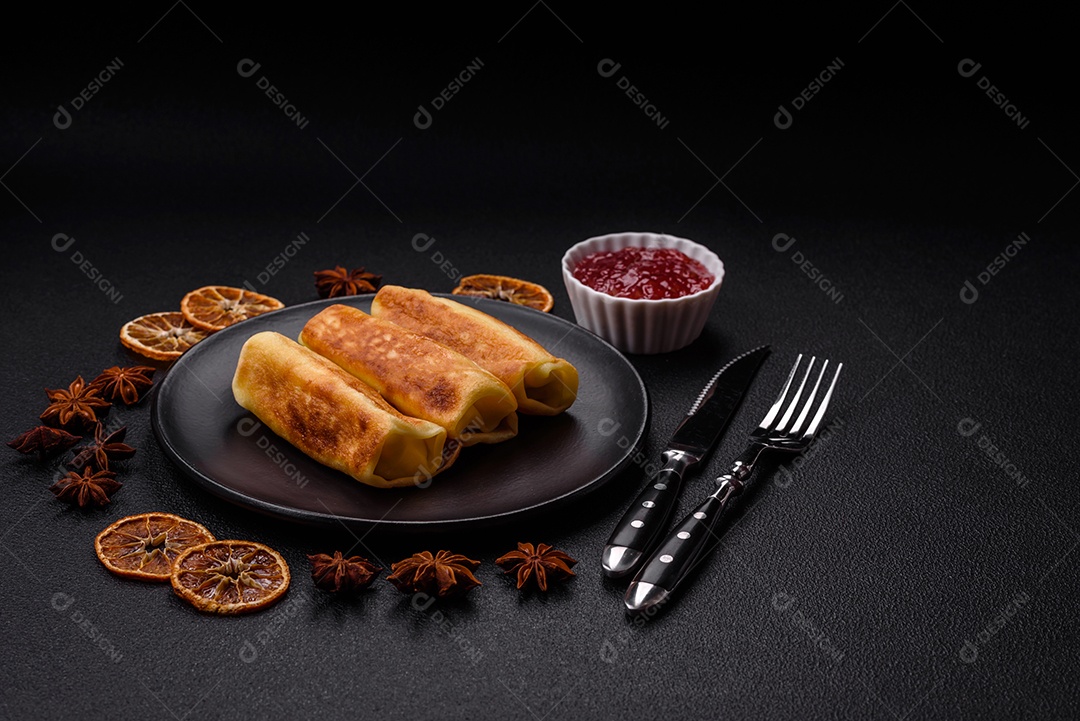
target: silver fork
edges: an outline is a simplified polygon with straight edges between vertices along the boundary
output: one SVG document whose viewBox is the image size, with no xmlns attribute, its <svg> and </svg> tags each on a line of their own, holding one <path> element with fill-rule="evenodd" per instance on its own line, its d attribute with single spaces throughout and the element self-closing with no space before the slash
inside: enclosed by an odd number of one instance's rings
<svg viewBox="0 0 1080 721">
<path fill-rule="evenodd" d="M 730 471 L 716 479 L 718 489 L 678 525 L 645 563 L 627 590 L 625 604 L 629 612 L 651 614 L 664 604 L 675 589 L 718 542 L 716 530 L 720 522 L 749 483 L 749 478 L 761 457 L 768 452 L 800 455 L 810 444 L 818 430 L 829 405 L 843 364 L 838 364 L 820 403 L 817 398 L 829 365 L 828 359 L 822 363 L 808 395 L 803 399 L 817 359 L 811 357 L 796 388 L 792 387 L 804 356 L 799 354 L 779 395 L 757 428 L 750 434 L 748 447 L 733 463 Z"/>
</svg>

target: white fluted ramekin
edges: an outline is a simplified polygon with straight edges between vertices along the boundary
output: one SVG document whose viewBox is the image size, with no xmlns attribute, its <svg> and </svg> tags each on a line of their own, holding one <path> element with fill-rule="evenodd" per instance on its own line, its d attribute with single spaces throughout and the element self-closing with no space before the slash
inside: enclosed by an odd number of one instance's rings
<svg viewBox="0 0 1080 721">
<path fill-rule="evenodd" d="M 578 324 L 600 336 L 622 351 L 638 354 L 652 354 L 668 352 L 684 347 L 699 337 L 715 303 L 724 275 L 724 265 L 717 255 L 705 246 L 683 238 L 653 233 L 626 232 L 590 238 L 574 245 L 564 255 L 562 261 L 563 278 Z M 616 297 L 594 290 L 574 278 L 573 271 L 577 263 L 591 253 L 599 251 L 617 251 L 626 247 L 673 248 L 702 263 L 715 278 L 709 288 L 680 298 L 651 300 Z"/>
</svg>

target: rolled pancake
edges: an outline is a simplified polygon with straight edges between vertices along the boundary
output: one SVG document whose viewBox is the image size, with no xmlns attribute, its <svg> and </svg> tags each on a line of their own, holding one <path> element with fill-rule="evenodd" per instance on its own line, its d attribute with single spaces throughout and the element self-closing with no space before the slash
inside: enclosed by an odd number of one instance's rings
<svg viewBox="0 0 1080 721">
<path fill-rule="evenodd" d="M 554 356 L 533 339 L 501 321 L 472 307 L 449 299 L 434 297 L 426 291 L 395 286 L 384 286 L 379 290 L 372 303 L 372 315 L 426 336 L 466 356 L 504 382 L 514 393 L 520 413 L 540 415 L 554 415 L 565 411 L 576 399 L 579 381 L 577 369 L 567 361 Z"/>
<path fill-rule="evenodd" d="M 232 384 L 233 394 L 238 404 L 254 414 L 275 433 L 318 462 L 341 471 L 366 484 L 378 487 L 393 487 L 423 484 L 442 468 L 446 431 L 437 424 L 403 415 L 381 398 L 377 392 L 330 361 L 277 332 L 261 332 L 248 339 L 242 348 Z"/>
<path fill-rule="evenodd" d="M 336 304 L 328 307 L 309 320 L 300 334 L 300 342 L 374 388 L 402 413 L 436 423 L 446 429 L 448 437 L 467 445 L 499 442 L 515 436 L 518 428 L 517 405 L 514 395 L 499 379 L 459 353 L 428 338 L 349 306 Z"/>
</svg>

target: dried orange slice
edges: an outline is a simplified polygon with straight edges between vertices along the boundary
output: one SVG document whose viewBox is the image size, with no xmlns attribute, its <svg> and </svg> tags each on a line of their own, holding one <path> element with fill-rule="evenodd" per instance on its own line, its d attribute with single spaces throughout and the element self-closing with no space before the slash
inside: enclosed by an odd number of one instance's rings
<svg viewBox="0 0 1080 721">
<path fill-rule="evenodd" d="M 554 301 L 550 292 L 544 287 L 538 284 L 515 278 L 505 276 L 480 274 L 463 277 L 451 293 L 459 295 L 477 296 L 512 302 L 546 312 L 552 309 Z"/>
<path fill-rule="evenodd" d="M 145 315 L 128 322 L 120 329 L 120 341 L 128 348 L 142 356 L 155 360 L 166 361 L 178 359 L 186 350 L 206 337 L 207 332 L 188 323 L 180 312 L 173 311 Z"/>
<path fill-rule="evenodd" d="M 189 547 L 213 541 L 215 537 L 202 525 L 172 514 L 151 512 L 122 518 L 110 525 L 98 534 L 95 540 L 95 550 L 98 558 L 111 572 L 124 577 L 157 582 L 166 582 L 170 580 L 174 559 Z"/>
<path fill-rule="evenodd" d="M 278 552 L 260 543 L 240 540 L 220 540 L 190 547 L 181 553 L 174 562 L 170 582 L 175 593 L 201 611 L 226 615 L 246 613 L 262 609 L 276 602 L 286 591 L 290 582 L 290 573 L 287 563 Z"/>
<path fill-rule="evenodd" d="M 283 308 L 285 304 L 274 298 L 244 289 L 226 286 L 206 286 L 192 291 L 185 295 L 181 302 L 181 311 L 186 320 L 196 327 L 208 331 L 217 331 L 243 320 L 271 311 Z"/>
</svg>

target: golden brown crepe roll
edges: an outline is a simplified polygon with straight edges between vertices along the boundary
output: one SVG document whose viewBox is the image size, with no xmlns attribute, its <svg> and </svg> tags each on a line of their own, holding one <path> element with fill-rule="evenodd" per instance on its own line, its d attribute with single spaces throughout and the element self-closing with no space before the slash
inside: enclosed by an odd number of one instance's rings
<svg viewBox="0 0 1080 721">
<path fill-rule="evenodd" d="M 254 414 L 273 431 L 316 461 L 341 471 L 366 484 L 379 487 L 422 485 L 439 470 L 443 460 L 446 431 L 437 424 L 403 415 L 392 407 L 371 388 L 330 361 L 277 332 L 260 332 L 243 344 L 232 386 L 237 403 Z"/>
<path fill-rule="evenodd" d="M 516 435 L 518 426 L 515 395 L 499 379 L 459 353 L 424 336 L 384 320 L 377 319 L 353 307 L 335 304 L 321 311 L 306 324 L 300 335 L 300 342 L 371 386 L 402 413 L 434 422 L 446 429 L 449 438 L 459 440 L 465 445 L 503 441 Z"/>
<path fill-rule="evenodd" d="M 538 343 L 505 323 L 470 306 L 448 299 L 435 297 L 425 291 L 394 286 L 382 286 L 372 303 L 372 315 L 426 336 L 466 356 L 504 382 L 514 392 L 521 414 L 554 415 L 565 411 L 576 399 L 579 380 L 576 368 L 567 361 L 553 356 Z"/>
</svg>

